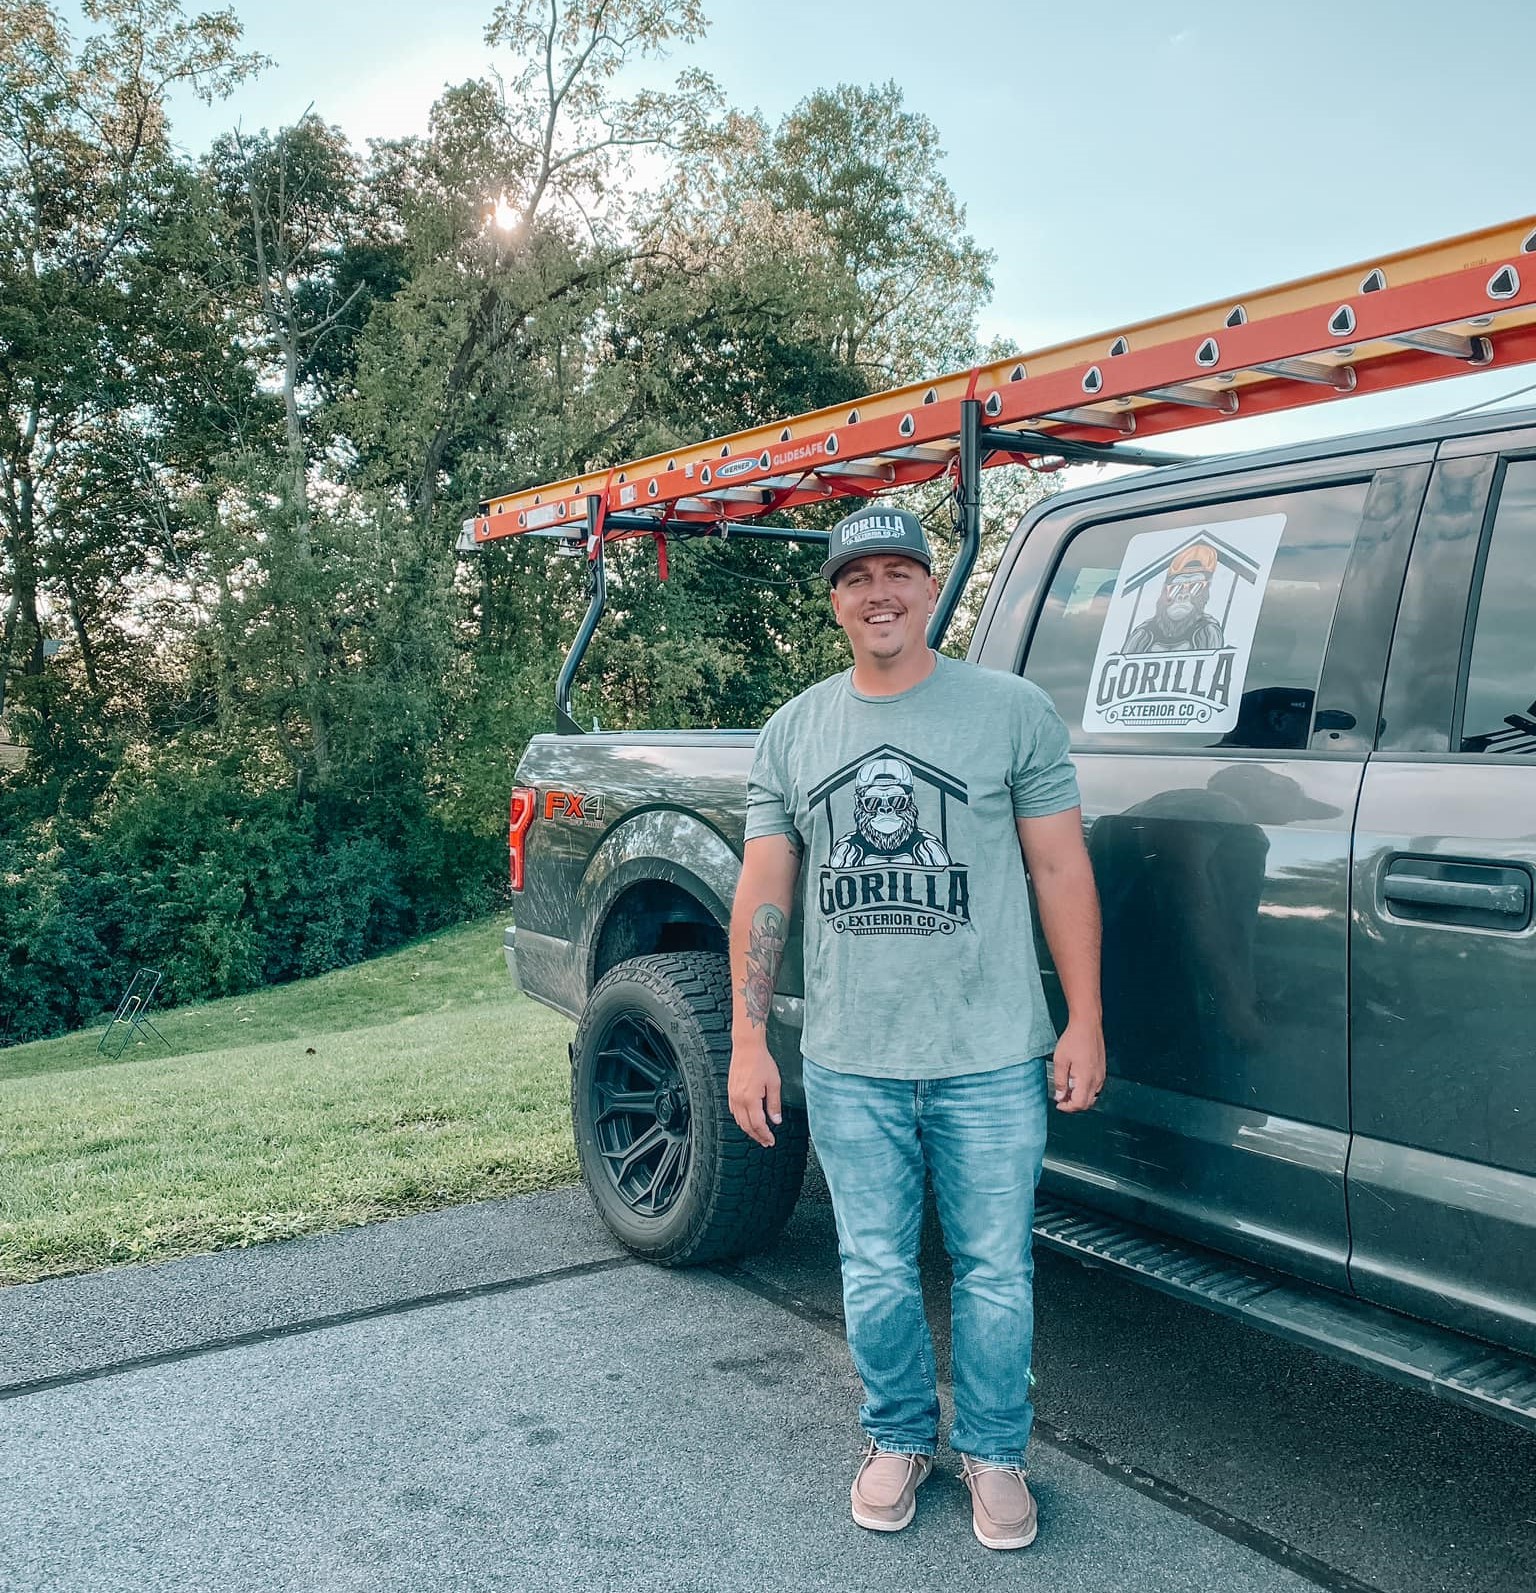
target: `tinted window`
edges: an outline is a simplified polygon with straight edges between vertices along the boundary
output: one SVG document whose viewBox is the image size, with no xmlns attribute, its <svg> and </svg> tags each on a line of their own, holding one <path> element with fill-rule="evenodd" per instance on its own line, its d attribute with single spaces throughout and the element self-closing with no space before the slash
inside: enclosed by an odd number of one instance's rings
<svg viewBox="0 0 1536 1593">
<path fill-rule="evenodd" d="M 1518 461 L 1507 467 L 1491 532 L 1478 596 L 1462 726 L 1461 751 L 1536 755 L 1536 539 L 1536 461 Z"/>
<path fill-rule="evenodd" d="M 1147 515 L 1086 526 L 1067 542 L 1024 661 L 1026 674 L 1049 692 L 1078 745 L 1142 750 L 1203 747 L 1304 748 L 1310 739 L 1314 702 L 1339 592 L 1361 518 L 1369 483 L 1356 483 Z M 1208 705 L 1184 709 L 1176 699 L 1193 687 L 1220 702 L 1207 688 L 1234 665 L 1241 690 L 1216 712 L 1218 727 L 1170 727 L 1155 716 L 1210 712 Z M 1269 565 L 1243 562 L 1261 546 Z"/>
</svg>

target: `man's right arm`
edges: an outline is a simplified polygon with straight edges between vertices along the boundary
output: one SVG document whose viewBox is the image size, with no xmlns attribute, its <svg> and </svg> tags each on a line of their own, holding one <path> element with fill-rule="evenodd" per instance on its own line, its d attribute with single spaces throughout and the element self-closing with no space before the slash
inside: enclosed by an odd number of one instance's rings
<svg viewBox="0 0 1536 1593">
<path fill-rule="evenodd" d="M 767 1046 L 767 1021 L 787 941 L 788 926 L 800 868 L 801 848 L 797 834 L 760 836 L 745 843 L 743 863 L 733 903 L 730 934 L 730 957 L 733 993 L 732 1055 L 728 1083 L 728 1100 L 734 1119 L 747 1135 L 766 1148 L 775 1144 L 770 1125 L 781 1122 L 780 1075 Z"/>
</svg>

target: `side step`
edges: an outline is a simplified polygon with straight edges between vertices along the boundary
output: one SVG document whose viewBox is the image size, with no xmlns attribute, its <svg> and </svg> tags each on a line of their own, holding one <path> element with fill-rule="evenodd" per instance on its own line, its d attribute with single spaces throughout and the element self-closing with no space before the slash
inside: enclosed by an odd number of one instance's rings
<svg viewBox="0 0 1536 1593">
<path fill-rule="evenodd" d="M 1276 1279 L 1258 1268 L 1041 1195 L 1037 1202 L 1035 1233 L 1040 1242 L 1079 1261 L 1112 1267 L 1172 1296 L 1196 1302 L 1222 1314 L 1255 1324 L 1277 1336 L 1536 1432 L 1536 1361 L 1316 1287 Z"/>
</svg>

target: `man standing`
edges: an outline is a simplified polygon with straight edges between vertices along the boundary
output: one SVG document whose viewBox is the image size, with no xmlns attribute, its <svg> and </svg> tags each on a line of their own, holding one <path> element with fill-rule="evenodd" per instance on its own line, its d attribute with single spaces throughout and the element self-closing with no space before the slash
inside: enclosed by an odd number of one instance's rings
<svg viewBox="0 0 1536 1593">
<path fill-rule="evenodd" d="M 1099 914 L 1065 728 L 1045 694 L 1027 681 L 936 655 L 925 639 L 938 592 L 921 523 L 907 511 L 876 503 L 846 518 L 832 531 L 826 564 L 833 613 L 850 641 L 854 666 L 790 700 L 763 727 L 750 778 L 745 854 L 731 919 L 731 953 L 735 1002 L 729 1100 L 737 1124 L 764 1147 L 781 1118 L 780 1077 L 766 1045 L 767 1018 L 802 873 L 805 947 L 804 1085 L 812 1137 L 831 1192 L 839 1238 L 848 1342 L 867 1395 L 859 1416 L 869 1443 L 851 1490 L 854 1521 L 890 1532 L 908 1525 L 936 1448 L 939 1401 L 917 1265 L 926 1176 L 931 1179 L 952 1269 L 953 1448 L 962 1455 L 976 1535 L 990 1549 L 1022 1548 L 1034 1540 L 1037 1516 L 1023 1465 L 1034 1414 L 1029 1392 L 1033 1329 L 1031 1228 L 1046 1131 L 1046 1092 L 1063 1112 L 1091 1108 L 1106 1077 L 1098 981 Z M 1025 865 L 1070 1014 L 1059 1040 L 1046 1010 L 1034 948 Z"/>
</svg>

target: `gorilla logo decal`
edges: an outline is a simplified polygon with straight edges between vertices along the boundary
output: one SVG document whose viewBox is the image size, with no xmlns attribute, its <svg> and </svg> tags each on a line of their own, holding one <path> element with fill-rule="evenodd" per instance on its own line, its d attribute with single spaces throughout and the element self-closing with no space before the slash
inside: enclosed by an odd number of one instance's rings
<svg viewBox="0 0 1536 1593">
<path fill-rule="evenodd" d="M 1129 655 L 1182 651 L 1214 651 L 1226 646 L 1222 625 L 1206 612 L 1219 560 L 1217 550 L 1203 541 L 1182 550 L 1169 564 L 1152 619 L 1137 626 L 1128 636 L 1123 651 Z"/>
<path fill-rule="evenodd" d="M 903 863 L 925 868 L 949 868 L 952 860 L 941 839 L 920 828 L 912 767 L 896 756 L 879 755 L 861 765 L 854 780 L 854 830 L 836 840 L 829 865 L 834 869 L 853 869 L 872 864 Z"/>
</svg>

